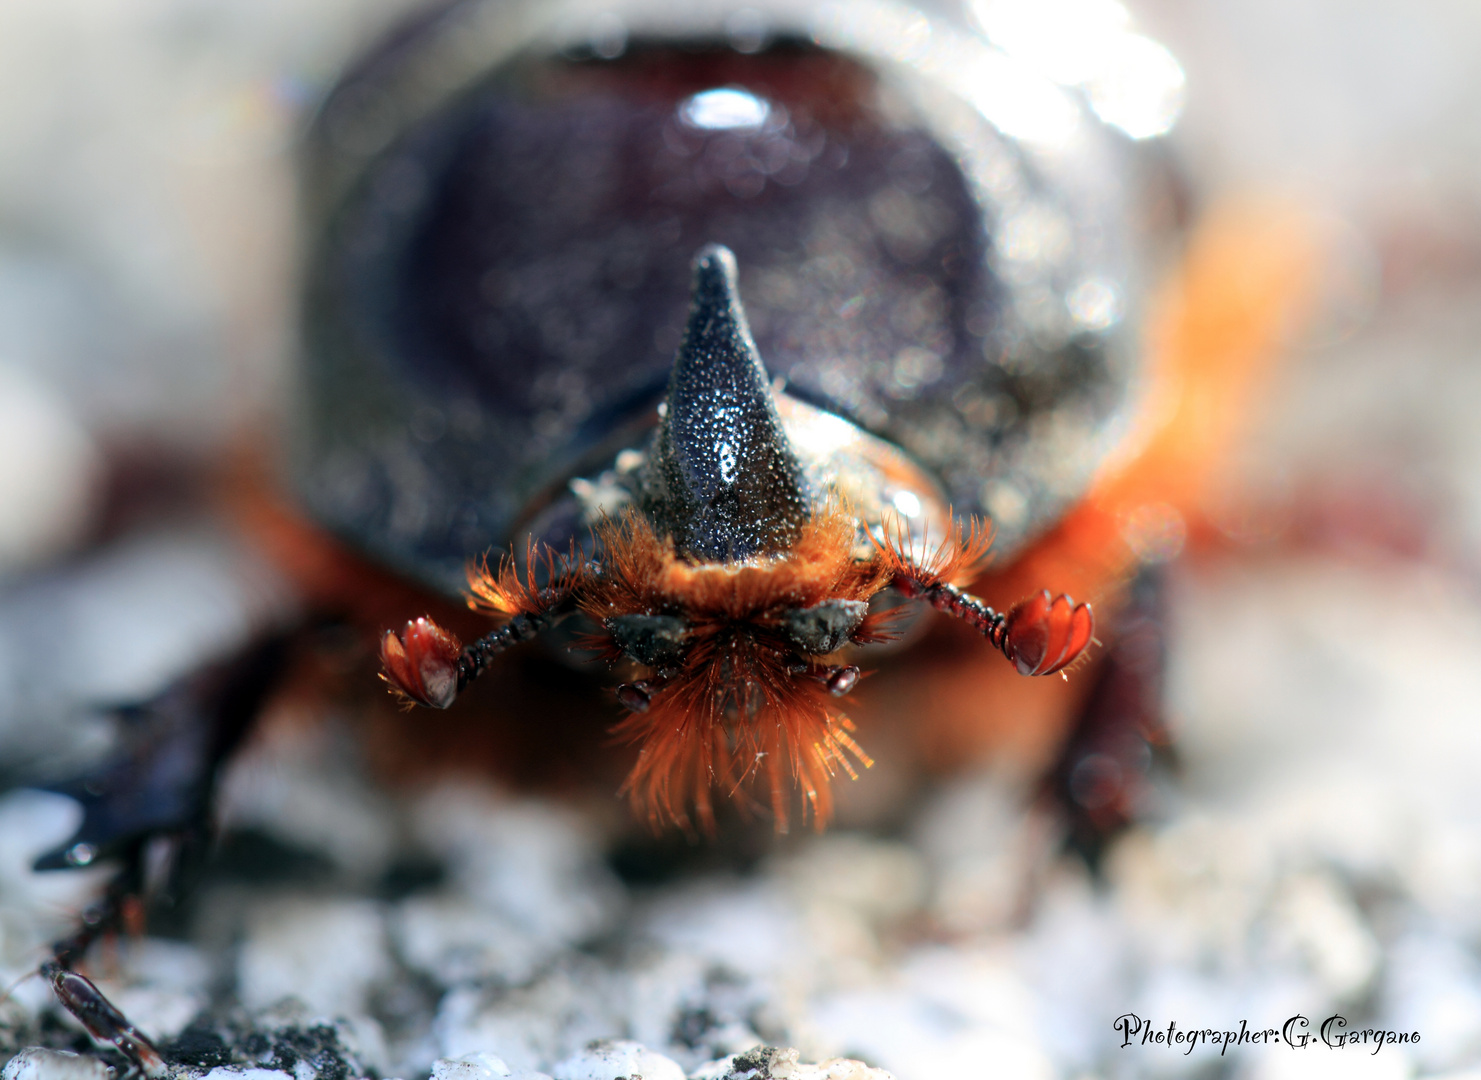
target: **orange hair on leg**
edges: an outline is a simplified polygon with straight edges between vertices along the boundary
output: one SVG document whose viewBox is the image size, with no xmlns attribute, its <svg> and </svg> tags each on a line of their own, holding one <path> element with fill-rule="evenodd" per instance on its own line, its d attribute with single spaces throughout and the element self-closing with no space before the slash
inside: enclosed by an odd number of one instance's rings
<svg viewBox="0 0 1481 1080">
<path fill-rule="evenodd" d="M 961 520 L 952 515 L 952 532 L 934 545 L 925 544 L 917 555 L 913 549 L 919 546 L 912 541 L 905 523 L 898 519 L 883 526 L 882 537 L 871 536 L 877 555 L 892 577 L 915 578 L 926 584 L 966 585 L 983 576 L 990 558 L 993 531 L 990 523 L 974 516 Z"/>
</svg>

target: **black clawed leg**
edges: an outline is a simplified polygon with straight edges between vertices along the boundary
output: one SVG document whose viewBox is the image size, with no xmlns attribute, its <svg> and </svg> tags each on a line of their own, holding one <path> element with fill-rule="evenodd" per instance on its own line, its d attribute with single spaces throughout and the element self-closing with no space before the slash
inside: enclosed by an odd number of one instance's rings
<svg viewBox="0 0 1481 1080">
<path fill-rule="evenodd" d="M 81 802 L 84 820 L 69 840 L 35 860 L 38 870 L 57 870 L 88 866 L 102 860 L 118 860 L 122 866 L 98 901 L 85 911 L 75 932 L 53 944 L 53 959 L 40 968 L 59 1001 L 97 1041 L 118 1048 L 145 1077 L 163 1076 L 165 1066 L 158 1051 L 88 979 L 73 970 L 97 938 L 124 930 L 148 892 L 177 892 L 187 867 L 206 848 L 218 768 L 240 743 L 285 669 L 290 633 L 260 637 L 232 656 L 194 671 L 146 702 L 117 709 L 120 747 L 110 758 L 84 776 L 50 787 Z M 166 881 L 145 881 L 145 852 L 158 843 L 168 843 L 175 853 Z"/>
<path fill-rule="evenodd" d="M 83 776 L 47 788 L 78 800 L 84 811 L 82 822 L 70 840 L 36 859 L 37 870 L 73 869 L 131 852 L 153 836 L 186 834 L 209 818 L 217 770 L 238 745 L 282 675 L 287 660 L 289 635 L 277 634 L 255 641 L 229 658 L 205 666 L 180 679 L 146 702 L 115 709 L 119 730 L 118 751 Z"/>
<path fill-rule="evenodd" d="M 154 1078 L 163 1076 L 166 1071 L 164 1060 L 154 1044 L 128 1020 L 89 979 L 53 961 L 42 966 L 41 973 L 51 984 L 58 1001 L 80 1022 L 94 1040 L 117 1048 L 146 1077 Z"/>
<path fill-rule="evenodd" d="M 1146 803 L 1156 759 L 1170 757 L 1169 739 L 1162 718 L 1165 648 L 1162 605 L 1163 579 L 1160 570 L 1144 570 L 1133 584 L 1129 602 L 1109 634 L 1110 642 L 1094 667 L 1092 689 L 1051 773 L 1044 780 L 1044 792 L 1057 808 L 1066 824 L 1066 845 L 1079 854 L 1095 870 L 1111 841 L 1136 819 Z"/>
<path fill-rule="evenodd" d="M 793 663 L 790 669 L 793 675 L 808 678 L 822 685 L 834 697 L 844 697 L 852 691 L 857 683 L 861 673 L 859 667 L 852 665 L 816 665 L 800 659 Z"/>
<path fill-rule="evenodd" d="M 135 843 L 121 853 L 123 867 L 109 882 L 101 898 L 84 910 L 76 931 L 52 944 L 53 965 L 69 971 L 81 961 L 91 944 L 100 937 L 124 930 L 125 913 L 141 894 L 143 879 L 143 843 Z"/>
<path fill-rule="evenodd" d="M 146 1077 L 160 1077 L 165 1071 L 163 1059 L 153 1043 L 125 1017 L 90 980 L 74 971 L 91 944 L 100 937 L 123 930 L 129 908 L 138 901 L 143 883 L 143 842 L 136 842 L 122 853 L 124 868 L 113 877 L 101 898 L 85 911 L 76 932 L 52 944 L 53 959 L 42 965 L 38 972 L 51 984 L 56 1000 L 75 1017 L 95 1041 L 115 1047 Z"/>
</svg>

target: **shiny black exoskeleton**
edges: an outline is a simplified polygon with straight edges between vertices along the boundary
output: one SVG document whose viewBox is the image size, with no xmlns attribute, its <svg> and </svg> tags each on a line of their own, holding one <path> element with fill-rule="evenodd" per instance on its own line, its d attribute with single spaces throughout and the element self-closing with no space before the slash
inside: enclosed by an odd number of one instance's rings
<svg viewBox="0 0 1481 1080">
<path fill-rule="evenodd" d="M 817 406 L 897 445 L 933 475 L 957 512 L 990 515 L 1004 556 L 1045 527 L 1079 494 L 1114 436 L 1131 381 L 1136 287 L 1126 230 L 1120 139 L 1068 95 L 1019 68 L 959 23 L 886 4 L 752 6 L 740 38 L 724 12 L 660 12 L 635 4 L 578 17 L 558 8 L 467 0 L 446 7 L 352 72 L 323 106 L 308 145 L 308 235 L 319 237 L 310 272 L 298 484 L 314 514 L 338 533 L 412 575 L 457 595 L 467 561 L 496 544 L 519 550 L 530 531 L 559 543 L 581 534 L 604 494 L 591 486 L 624 450 L 641 449 L 654 425 L 686 313 L 690 256 L 707 242 L 728 245 L 742 266 L 741 292 L 759 350 L 789 397 Z"/>
</svg>

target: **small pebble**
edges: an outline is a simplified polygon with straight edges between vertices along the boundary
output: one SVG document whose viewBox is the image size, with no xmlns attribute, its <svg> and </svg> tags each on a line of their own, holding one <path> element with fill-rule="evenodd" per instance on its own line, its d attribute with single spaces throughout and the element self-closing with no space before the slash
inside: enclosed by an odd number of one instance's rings
<svg viewBox="0 0 1481 1080">
<path fill-rule="evenodd" d="M 475 1052 L 456 1059 L 442 1058 L 433 1063 L 431 1080 L 493 1080 L 505 1078 L 509 1080 L 552 1080 L 546 1073 L 523 1070 L 513 1070 L 498 1056 L 485 1052 Z"/>
<path fill-rule="evenodd" d="M 816 1064 L 801 1064 L 798 1050 L 789 1048 L 762 1047 L 703 1065 L 689 1076 L 689 1080 L 894 1080 L 891 1073 L 852 1059 L 835 1058 Z"/>
<path fill-rule="evenodd" d="M 415 895 L 396 906 L 390 917 L 391 934 L 401 959 L 409 966 L 445 987 L 480 979 L 495 979 L 514 986 L 528 981 L 558 948 L 552 943 L 530 937 L 499 914 L 465 896 L 445 891 Z"/>
<path fill-rule="evenodd" d="M 8 1061 L 0 1075 L 0 1080 L 110 1080 L 114 1071 L 98 1059 L 73 1053 L 31 1046 L 21 1051 Z"/>
<path fill-rule="evenodd" d="M 685 1080 L 684 1070 L 671 1059 L 648 1049 L 641 1044 L 626 1040 L 599 1040 L 588 1045 L 586 1049 L 558 1063 L 551 1072 L 555 1080 L 624 1080 Z"/>
<path fill-rule="evenodd" d="M 454 888 L 515 926 L 533 947 L 553 948 L 581 942 L 606 929 L 622 911 L 624 895 L 620 884 L 602 862 L 602 853 L 590 823 L 567 807 L 532 799 L 516 800 L 501 798 L 487 786 L 445 784 L 432 790 L 414 807 L 413 820 L 416 833 L 450 868 Z"/>
<path fill-rule="evenodd" d="M 503 1060 L 495 1055 L 484 1052 L 475 1052 L 456 1059 L 442 1058 L 434 1062 L 431 1073 L 432 1080 L 487 1080 L 491 1077 L 508 1077 L 512 1071 Z"/>
<path fill-rule="evenodd" d="M 238 967 L 239 993 L 250 1009 L 268 1007 L 288 996 L 297 996 L 328 1016 L 365 1012 L 366 997 L 375 983 L 392 972 L 381 908 L 373 902 L 351 898 L 315 899 L 304 897 L 281 897 L 261 902 L 251 916 Z"/>
<path fill-rule="evenodd" d="M 0 502 L 7 510 L 0 518 L 0 577 L 39 562 L 55 558 L 79 541 L 95 509 L 102 469 L 97 450 L 69 404 L 22 370 L 0 362 Z"/>
</svg>

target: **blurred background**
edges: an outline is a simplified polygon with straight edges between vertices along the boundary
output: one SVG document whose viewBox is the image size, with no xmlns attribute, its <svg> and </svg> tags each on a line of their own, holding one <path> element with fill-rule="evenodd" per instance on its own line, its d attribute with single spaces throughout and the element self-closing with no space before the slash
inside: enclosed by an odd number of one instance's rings
<svg viewBox="0 0 1481 1080">
<path fill-rule="evenodd" d="M 1161 815 L 1119 844 L 1099 885 L 1073 865 L 1049 864 L 1027 915 L 1018 904 L 1025 837 L 1012 797 L 987 774 L 946 783 L 904 838 L 834 835 L 775 859 L 750 879 L 717 878 L 649 894 L 620 885 L 603 864 L 601 829 L 566 807 L 482 792 L 429 793 L 412 807 L 391 807 L 347 765 L 327 781 L 312 763 L 345 759 L 334 740 L 257 746 L 232 782 L 234 819 L 323 853 L 343 882 L 375 878 L 405 838 L 477 866 L 413 901 L 366 899 L 364 888 L 222 885 L 213 916 L 114 972 L 125 1007 L 172 1038 L 204 1002 L 228 993 L 255 1009 L 295 991 L 316 1011 L 358 1017 L 362 1057 L 383 1073 L 424 1074 L 434 1058 L 485 1049 L 542 1069 L 586 1036 L 629 1034 L 682 1058 L 672 1027 L 594 1005 L 640 969 L 664 1009 L 684 1001 L 813 1054 L 852 1053 L 908 1078 L 973 1075 L 985 1061 L 1009 1076 L 1456 1076 L 1481 1064 L 1481 472 L 1481 11 L 1468 0 L 1128 0 L 1135 27 L 1171 50 L 1183 72 L 1181 120 L 1166 138 L 1198 207 L 1249 195 L 1290 200 L 1316 221 L 1323 260 L 1316 311 L 1294 334 L 1235 463 L 1242 508 L 1224 550 L 1173 566 L 1171 711 L 1184 770 Z M 415 6 L 407 0 L 50 0 L 0 0 L 0 778 L 9 783 L 96 756 L 110 730 L 88 707 L 139 697 L 290 600 L 249 546 L 191 503 L 196 483 L 243 440 L 277 438 L 296 334 L 295 146 L 315 106 L 345 64 Z M 69 834 L 74 814 L 59 797 L 14 791 L 0 801 L 0 969 L 19 977 L 100 879 L 29 874 L 29 858 Z M 1178 1053 L 1118 1046 L 1111 1019 L 1129 1010 L 1183 1027 L 1267 1026 L 1342 1010 L 1355 1021 L 1422 1032 L 1420 1045 L 1376 1054 Z M 33 979 L 5 1007 L 13 1046 L 34 1034 L 47 998 Z M 647 960 L 603 967 L 580 950 L 610 934 L 644 941 Z M 1059 1 L 1041 9 L 1067 25 L 1122 17 L 1114 0 Z M 458 927 L 482 919 L 533 945 L 491 958 Z M 302 957 L 302 941 L 364 959 L 330 980 Z M 924 918 L 951 931 L 925 946 L 899 928 Z M 387 987 L 418 979 L 409 1005 Z M 298 940 L 252 925 L 299 925 Z"/>
</svg>

